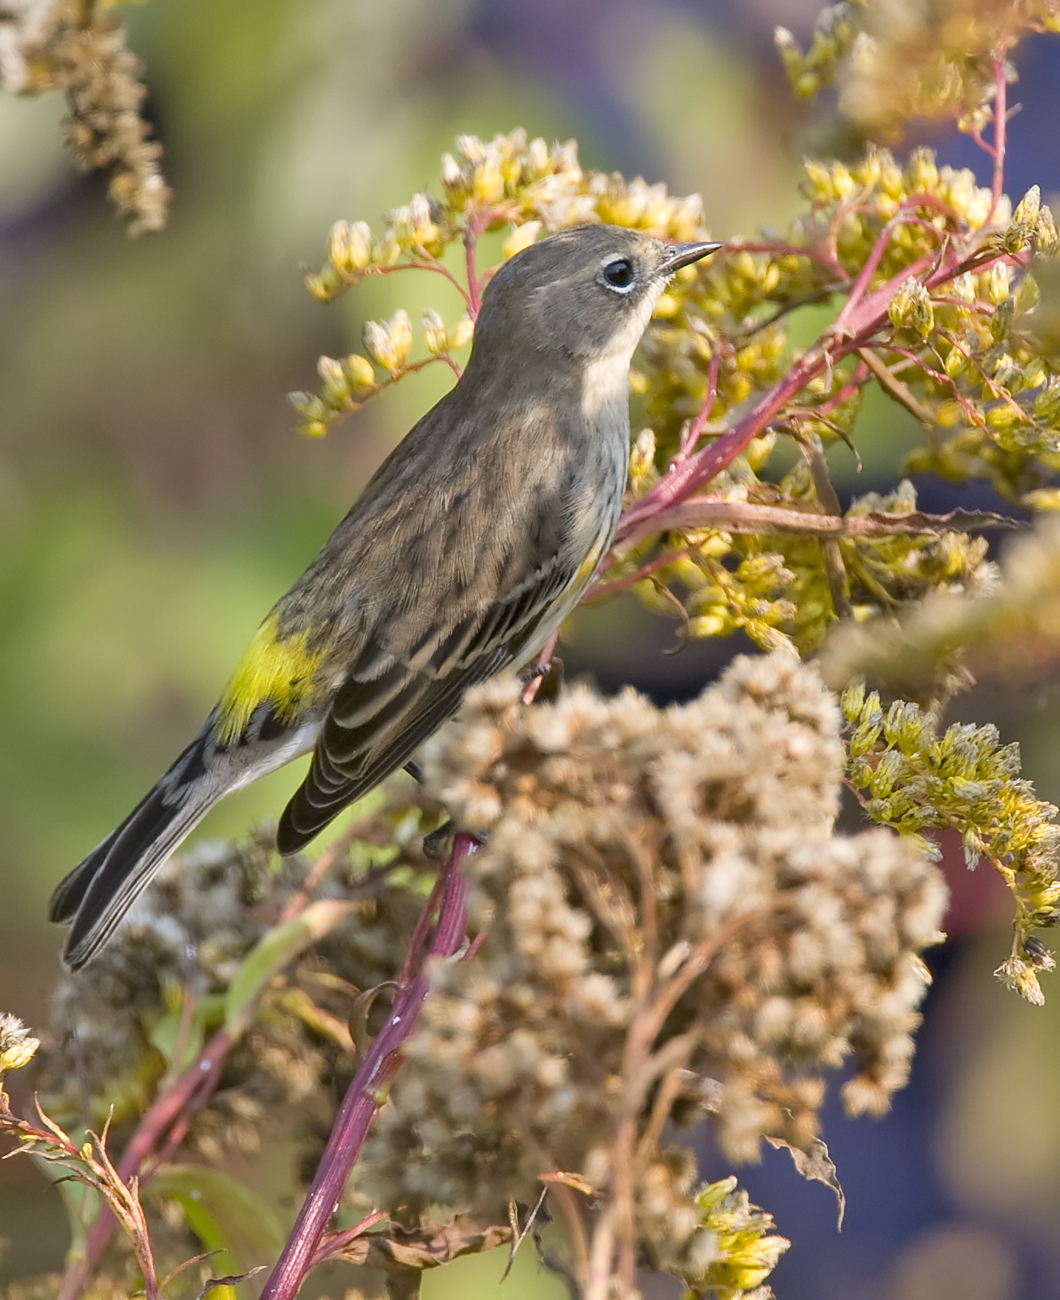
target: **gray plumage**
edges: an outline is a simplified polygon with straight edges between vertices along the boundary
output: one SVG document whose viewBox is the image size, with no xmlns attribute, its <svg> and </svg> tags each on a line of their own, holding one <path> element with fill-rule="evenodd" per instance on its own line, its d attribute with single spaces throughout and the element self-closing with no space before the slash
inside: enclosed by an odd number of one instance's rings
<svg viewBox="0 0 1060 1300">
<path fill-rule="evenodd" d="M 107 938 L 155 870 L 220 798 L 311 748 L 311 768 L 281 817 L 277 839 L 283 854 L 300 849 L 343 809 L 411 759 L 416 748 L 456 711 L 468 687 L 534 657 L 582 596 L 614 534 L 628 473 L 628 365 L 659 294 L 674 270 L 717 248 L 710 244 L 670 246 L 640 233 L 604 225 L 565 230 L 522 251 L 499 269 L 485 292 L 466 373 L 387 458 L 320 553 L 266 619 L 272 646 L 301 646 L 312 671 L 272 686 L 248 703 L 239 671 L 194 742 L 131 815 L 59 885 L 52 900 L 51 917 L 74 922 L 64 957 L 73 968 L 84 964 Z"/>
</svg>

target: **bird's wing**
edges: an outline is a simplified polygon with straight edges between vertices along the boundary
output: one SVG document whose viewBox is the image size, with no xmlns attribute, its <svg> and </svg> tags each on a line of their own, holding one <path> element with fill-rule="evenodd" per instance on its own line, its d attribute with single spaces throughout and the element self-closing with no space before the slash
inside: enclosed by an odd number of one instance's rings
<svg viewBox="0 0 1060 1300">
<path fill-rule="evenodd" d="M 525 577 L 502 597 L 483 604 L 415 646 L 415 655 L 395 659 L 384 671 L 373 674 L 353 669 L 339 688 L 326 717 L 314 751 L 311 769 L 283 813 L 277 835 L 281 853 L 297 852 L 343 809 L 408 761 L 418 746 L 456 712 L 466 691 L 532 650 L 550 609 L 578 577 L 578 568 L 554 553 L 540 565 L 531 551 L 527 558 Z"/>
</svg>

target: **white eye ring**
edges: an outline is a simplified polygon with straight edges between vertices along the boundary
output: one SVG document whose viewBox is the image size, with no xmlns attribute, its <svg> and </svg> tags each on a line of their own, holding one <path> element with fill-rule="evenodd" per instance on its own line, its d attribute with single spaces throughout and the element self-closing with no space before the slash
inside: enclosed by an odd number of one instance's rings
<svg viewBox="0 0 1060 1300">
<path fill-rule="evenodd" d="M 635 286 L 636 278 L 634 265 L 630 258 L 612 255 L 605 259 L 601 267 L 598 277 L 598 281 L 611 291 L 623 295 L 630 293 Z"/>
</svg>

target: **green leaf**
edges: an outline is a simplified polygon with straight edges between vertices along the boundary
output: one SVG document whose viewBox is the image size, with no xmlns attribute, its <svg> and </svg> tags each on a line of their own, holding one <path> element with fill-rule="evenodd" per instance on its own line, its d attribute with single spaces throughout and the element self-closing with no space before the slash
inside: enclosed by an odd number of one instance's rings
<svg viewBox="0 0 1060 1300">
<path fill-rule="evenodd" d="M 195 1164 L 177 1164 L 162 1167 L 143 1189 L 143 1198 L 176 1200 L 182 1207 L 188 1223 L 207 1251 L 216 1251 L 209 1263 L 211 1273 L 216 1276 L 247 1271 L 259 1265 L 271 1264 L 282 1250 L 286 1235 L 276 1213 L 263 1199 L 223 1170 Z M 216 1290 L 217 1300 L 234 1300 L 234 1288 L 224 1287 Z"/>
<path fill-rule="evenodd" d="M 223 1019 L 225 1008 L 225 997 L 221 993 L 197 997 L 192 1013 L 191 1022 L 185 1034 L 179 1061 L 174 1059 L 181 1037 L 181 1028 L 183 1020 L 183 1009 L 179 1008 L 163 1017 L 154 1027 L 148 1040 L 161 1052 L 167 1063 L 170 1075 L 177 1076 L 192 1063 L 202 1049 L 207 1029 L 215 1028 Z"/>
<path fill-rule="evenodd" d="M 355 909 L 355 904 L 338 900 L 322 899 L 309 904 L 299 916 L 278 926 L 266 933 L 241 964 L 230 985 L 225 1004 L 225 1023 L 234 1038 L 238 1037 L 249 1024 L 256 998 L 269 981 L 291 960 L 312 943 L 328 933 Z"/>
</svg>

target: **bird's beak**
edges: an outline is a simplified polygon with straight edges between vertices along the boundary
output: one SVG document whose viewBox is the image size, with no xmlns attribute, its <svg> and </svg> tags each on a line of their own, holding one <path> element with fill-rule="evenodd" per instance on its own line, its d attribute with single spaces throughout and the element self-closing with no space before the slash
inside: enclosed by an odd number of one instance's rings
<svg viewBox="0 0 1060 1300">
<path fill-rule="evenodd" d="M 670 247 L 669 255 L 663 263 L 660 269 L 661 273 L 668 276 L 685 266 L 697 261 L 723 247 L 721 242 L 704 242 L 702 243 L 693 243 L 675 244 Z"/>
</svg>

